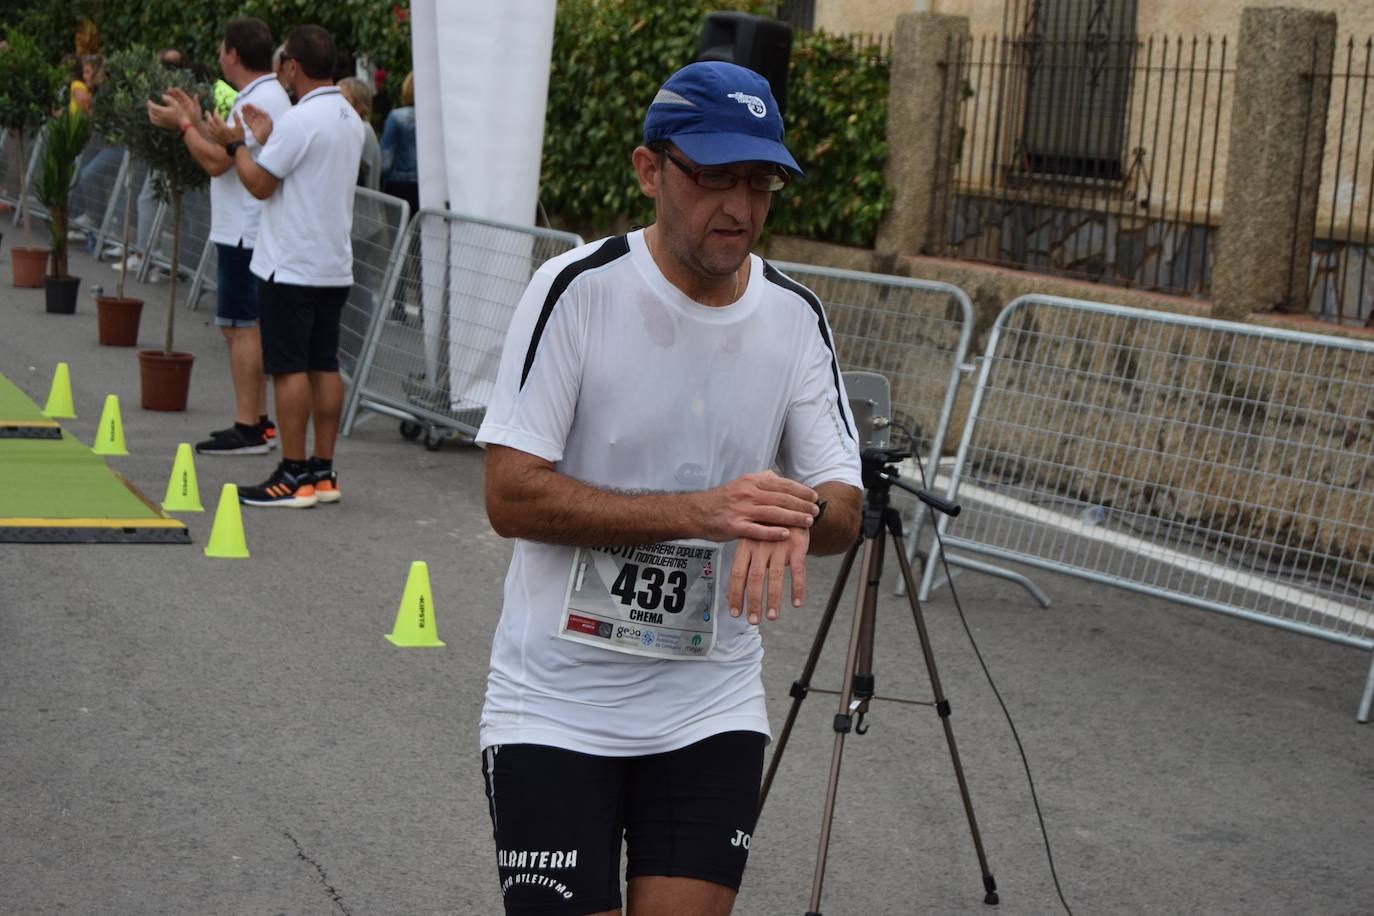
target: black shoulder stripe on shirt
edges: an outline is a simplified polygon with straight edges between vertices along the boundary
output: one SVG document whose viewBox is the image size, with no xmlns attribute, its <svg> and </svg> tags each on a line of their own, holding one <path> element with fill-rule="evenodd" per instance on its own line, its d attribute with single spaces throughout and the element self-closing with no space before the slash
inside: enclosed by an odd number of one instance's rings
<svg viewBox="0 0 1374 916">
<path fill-rule="evenodd" d="M 797 295 L 807 302 L 816 316 L 819 334 L 830 352 L 832 373 L 838 411 L 847 433 L 857 442 L 857 439 L 849 423 L 843 402 L 839 368 L 834 348 L 824 316 L 823 309 L 819 300 L 811 291 L 783 274 L 765 260 L 764 265 L 764 275 L 765 279 Z"/>
<path fill-rule="evenodd" d="M 608 239 L 592 253 L 566 266 L 555 279 L 548 292 L 529 344 L 521 375 L 520 385 L 522 389 L 531 370 L 542 334 L 556 304 L 575 278 L 581 273 L 604 266 L 628 254 L 630 250 L 626 236 L 617 236 Z"/>
</svg>

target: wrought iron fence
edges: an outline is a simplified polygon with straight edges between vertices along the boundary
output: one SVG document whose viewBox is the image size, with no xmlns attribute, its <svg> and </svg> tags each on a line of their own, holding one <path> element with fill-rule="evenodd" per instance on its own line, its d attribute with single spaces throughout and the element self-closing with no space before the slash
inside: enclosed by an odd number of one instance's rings
<svg viewBox="0 0 1374 916">
<path fill-rule="evenodd" d="M 1366 115 L 1374 115 L 1374 37 L 1361 42 L 1352 37 L 1338 46 L 1330 68 L 1321 67 L 1315 42 L 1311 70 L 1303 75 L 1309 86 L 1307 119 L 1300 128 L 1305 133 L 1325 131 L 1325 143 L 1316 145 L 1321 152 L 1302 165 L 1302 174 L 1310 175 L 1313 168 L 1319 171 L 1317 206 L 1309 211 L 1314 221 L 1307 287 L 1307 305 L 1314 316 L 1337 323 L 1374 326 L 1374 169 L 1374 124 L 1366 125 Z M 1325 109 L 1314 102 L 1324 95 L 1330 96 Z M 1290 270 L 1298 269 L 1295 250 L 1290 259 Z"/>
<path fill-rule="evenodd" d="M 780 0 L 774 7 L 774 17 L 787 23 L 795 29 L 802 31 L 809 31 L 814 28 L 815 12 L 815 0 Z"/>
<path fill-rule="evenodd" d="M 1195 295 L 1208 294 L 1220 213 L 1234 70 L 1225 37 L 1114 38 L 1092 35 L 1063 38 L 1029 33 L 950 40 L 941 67 L 945 84 L 936 136 L 950 138 L 937 152 L 927 246 L 931 253 L 997 263 L 1124 286 Z"/>
</svg>

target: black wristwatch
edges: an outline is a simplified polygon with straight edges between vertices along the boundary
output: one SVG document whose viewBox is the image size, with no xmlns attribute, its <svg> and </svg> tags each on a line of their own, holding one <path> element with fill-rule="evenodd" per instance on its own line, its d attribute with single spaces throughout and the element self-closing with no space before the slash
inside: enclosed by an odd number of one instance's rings
<svg viewBox="0 0 1374 916">
<path fill-rule="evenodd" d="M 238 149 L 246 144 L 243 140 L 235 140 L 226 144 L 224 148 L 229 158 L 233 159 L 235 156 Z"/>
<path fill-rule="evenodd" d="M 821 521 L 825 514 L 828 504 L 828 500 L 818 500 L 816 504 L 819 510 L 817 514 L 813 519 L 813 526 Z"/>
</svg>

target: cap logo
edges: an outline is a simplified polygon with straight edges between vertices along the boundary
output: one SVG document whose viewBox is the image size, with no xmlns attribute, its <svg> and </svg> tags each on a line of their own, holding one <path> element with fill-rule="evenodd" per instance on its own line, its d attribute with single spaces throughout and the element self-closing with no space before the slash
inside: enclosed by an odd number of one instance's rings
<svg viewBox="0 0 1374 916">
<path fill-rule="evenodd" d="M 727 97 L 747 106 L 750 113 L 755 117 L 760 119 L 765 117 L 767 113 L 766 107 L 763 101 L 760 97 L 740 92 L 729 93 Z"/>
</svg>

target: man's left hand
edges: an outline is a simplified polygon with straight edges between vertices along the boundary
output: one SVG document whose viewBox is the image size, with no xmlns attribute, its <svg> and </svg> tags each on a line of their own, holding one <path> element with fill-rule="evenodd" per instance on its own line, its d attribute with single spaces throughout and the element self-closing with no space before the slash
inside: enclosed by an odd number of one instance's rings
<svg viewBox="0 0 1374 916">
<path fill-rule="evenodd" d="M 270 138 L 273 128 L 273 120 L 267 112 L 251 104 L 245 104 L 240 113 L 236 115 L 241 130 L 246 126 L 253 134 L 259 145 L 265 146 Z"/>
<path fill-rule="evenodd" d="M 805 528 L 790 528 L 788 539 L 780 541 L 762 541 L 745 538 L 739 539 L 730 574 L 727 597 L 731 615 L 736 617 L 747 608 L 749 623 L 756 625 L 761 621 L 761 609 L 766 608 L 767 619 L 775 620 L 779 617 L 785 571 L 790 568 L 792 607 L 800 607 L 805 599 L 806 581 L 806 558 L 810 541 L 810 530 Z"/>
<path fill-rule="evenodd" d="M 226 145 L 231 142 L 239 142 L 244 140 L 244 131 L 241 122 L 236 125 L 232 126 L 219 117 L 216 112 L 211 111 L 205 117 L 205 130 L 208 137 L 218 145 Z"/>
</svg>

